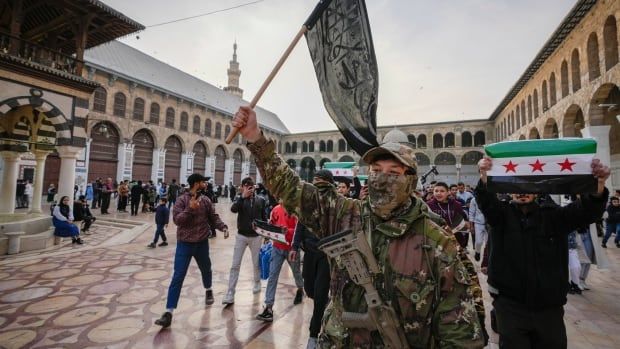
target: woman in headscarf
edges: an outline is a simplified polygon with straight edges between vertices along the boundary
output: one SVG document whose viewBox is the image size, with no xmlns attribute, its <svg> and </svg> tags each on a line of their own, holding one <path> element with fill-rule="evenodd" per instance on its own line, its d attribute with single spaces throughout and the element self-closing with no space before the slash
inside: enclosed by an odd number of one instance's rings
<svg viewBox="0 0 620 349">
<path fill-rule="evenodd" d="M 69 205 L 71 199 L 67 196 L 63 196 L 60 201 L 59 204 L 54 207 L 52 215 L 53 217 L 53 224 L 55 228 L 55 235 L 61 237 L 72 237 L 72 243 L 83 244 L 82 240 L 79 236 L 79 228 L 73 223 L 74 219 L 72 211 Z"/>
</svg>

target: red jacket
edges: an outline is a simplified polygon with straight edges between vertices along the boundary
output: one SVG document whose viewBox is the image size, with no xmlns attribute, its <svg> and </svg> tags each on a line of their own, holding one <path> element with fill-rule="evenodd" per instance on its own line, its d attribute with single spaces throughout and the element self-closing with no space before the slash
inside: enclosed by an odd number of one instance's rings
<svg viewBox="0 0 620 349">
<path fill-rule="evenodd" d="M 291 249 L 292 242 L 297 221 L 296 217 L 288 214 L 284 207 L 281 205 L 276 205 L 271 212 L 270 222 L 271 224 L 287 228 L 285 238 L 288 243 L 286 244 L 277 241 L 273 241 L 273 246 L 278 249 L 287 251 Z"/>
</svg>

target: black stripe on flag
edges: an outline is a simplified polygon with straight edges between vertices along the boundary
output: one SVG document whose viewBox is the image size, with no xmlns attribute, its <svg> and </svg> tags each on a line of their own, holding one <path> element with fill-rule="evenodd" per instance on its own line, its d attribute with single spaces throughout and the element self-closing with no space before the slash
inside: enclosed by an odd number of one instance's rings
<svg viewBox="0 0 620 349">
<path fill-rule="evenodd" d="M 499 193 L 523 193 L 566 194 L 576 194 L 593 193 L 597 191 L 597 181 L 595 177 L 590 174 L 585 175 L 571 175 L 559 176 L 555 175 L 519 176 L 489 176 L 487 182 L 487 187 L 489 191 Z"/>
</svg>

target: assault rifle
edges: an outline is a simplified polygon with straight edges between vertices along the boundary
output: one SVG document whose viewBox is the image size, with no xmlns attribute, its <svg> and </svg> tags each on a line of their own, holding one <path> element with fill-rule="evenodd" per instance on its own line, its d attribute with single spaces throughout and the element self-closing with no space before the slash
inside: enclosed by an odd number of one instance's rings
<svg viewBox="0 0 620 349">
<path fill-rule="evenodd" d="M 386 348 L 409 348 L 405 335 L 399 323 L 398 317 L 392 307 L 384 303 L 373 283 L 373 276 L 381 272 L 362 230 L 356 233 L 349 230 L 324 238 L 319 243 L 318 248 L 332 258 L 340 257 L 340 264 L 345 266 L 352 281 L 365 289 L 365 299 L 368 306 L 367 313 L 343 312 L 342 317 L 343 325 L 348 328 L 364 328 L 372 331 L 375 330 L 379 332 Z"/>
<path fill-rule="evenodd" d="M 435 165 L 431 165 L 431 168 L 425 173 L 420 177 L 421 183 L 424 185 L 426 183 L 426 179 L 431 173 L 435 175 L 439 175 L 439 173 Z"/>
</svg>

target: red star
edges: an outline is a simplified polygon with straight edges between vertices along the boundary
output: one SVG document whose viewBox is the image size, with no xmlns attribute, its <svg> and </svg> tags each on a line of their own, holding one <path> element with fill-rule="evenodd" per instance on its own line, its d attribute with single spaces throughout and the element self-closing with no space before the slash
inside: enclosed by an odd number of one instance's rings
<svg viewBox="0 0 620 349">
<path fill-rule="evenodd" d="M 559 163 L 557 164 L 561 166 L 561 172 L 565 170 L 565 169 L 568 170 L 572 172 L 573 171 L 572 166 L 576 164 L 576 162 L 570 162 L 567 157 L 563 163 Z"/>
<path fill-rule="evenodd" d="M 546 163 L 542 163 L 537 159 L 535 163 L 534 164 L 530 164 L 528 165 L 532 166 L 532 172 L 534 172 L 538 170 L 541 172 L 543 172 L 543 166 L 547 164 Z"/>
<path fill-rule="evenodd" d="M 512 161 L 509 161 L 509 163 L 501 166 L 504 166 L 506 169 L 506 173 L 510 172 L 511 170 L 514 173 L 516 173 L 516 167 L 519 165 L 517 164 L 512 163 Z"/>
</svg>

